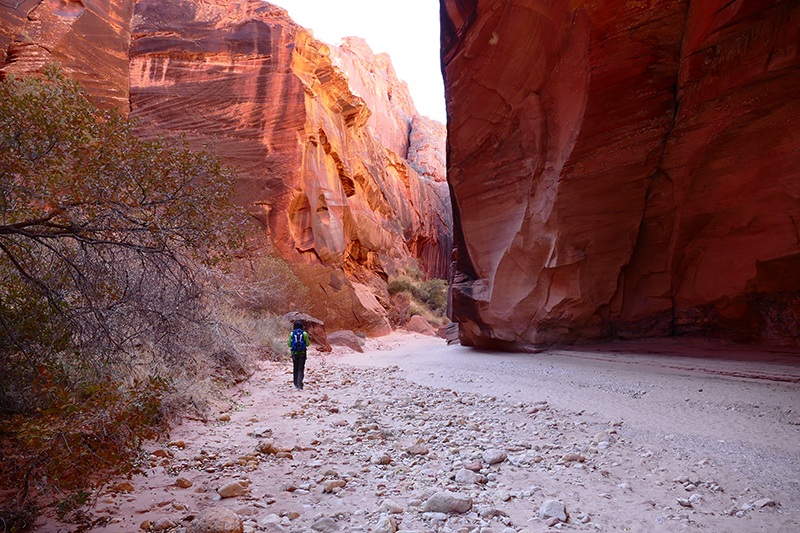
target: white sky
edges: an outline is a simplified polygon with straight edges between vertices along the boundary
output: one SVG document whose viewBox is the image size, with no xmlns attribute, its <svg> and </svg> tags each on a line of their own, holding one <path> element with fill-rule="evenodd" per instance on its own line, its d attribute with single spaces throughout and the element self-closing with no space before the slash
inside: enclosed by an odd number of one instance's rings
<svg viewBox="0 0 800 533">
<path fill-rule="evenodd" d="M 443 84 L 440 67 L 439 50 L 439 0 L 405 0 L 401 2 L 390 2 L 378 0 L 268 0 L 272 3 L 284 7 L 295 22 L 313 31 L 316 38 L 331 44 L 338 44 L 343 37 L 356 36 L 364 38 L 375 53 L 388 52 L 399 78 L 407 82 L 418 112 L 442 122 L 446 122 Z"/>
</svg>

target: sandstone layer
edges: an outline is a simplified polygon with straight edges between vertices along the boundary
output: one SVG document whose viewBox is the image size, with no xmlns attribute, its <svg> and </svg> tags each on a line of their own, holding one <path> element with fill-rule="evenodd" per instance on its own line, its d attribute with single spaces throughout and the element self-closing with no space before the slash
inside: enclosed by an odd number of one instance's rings
<svg viewBox="0 0 800 533">
<path fill-rule="evenodd" d="M 128 50 L 130 38 L 130 24 L 134 8 L 134 0 L 17 0 L 0 4 L 0 47 L 1 51 L 0 78 L 12 73 L 23 74 L 39 71 L 45 64 L 57 62 L 67 74 L 77 80 L 105 107 L 114 107 L 124 113 L 128 113 Z"/>
<path fill-rule="evenodd" d="M 454 201 L 456 254 L 451 307 L 464 343 L 527 350 L 546 345 L 595 339 L 699 334 L 753 341 L 797 343 L 800 311 L 800 248 L 797 225 L 800 216 L 800 54 L 800 1 L 750 0 L 737 2 L 685 0 L 579 2 L 442 0 L 442 51 L 448 109 L 449 177 Z"/>
<path fill-rule="evenodd" d="M 405 83 L 397 78 L 387 54 L 374 54 L 362 39 L 350 38 L 337 48 L 315 40 L 311 33 L 295 24 L 281 7 L 257 0 L 28 0 L 14 8 L 0 5 L 1 36 L 5 59 L 1 73 L 37 73 L 45 63 L 56 60 L 105 106 L 114 106 L 140 119 L 142 137 L 183 135 L 195 148 L 210 142 L 225 162 L 238 170 L 237 200 L 261 225 L 260 247 L 278 252 L 312 292 L 315 315 L 325 320 L 328 330 L 343 328 L 374 334 L 389 332 L 387 277 L 420 260 L 427 276 L 447 278 L 452 246 L 452 221 L 448 185 L 444 182 L 444 126 L 418 115 Z"/>
</svg>

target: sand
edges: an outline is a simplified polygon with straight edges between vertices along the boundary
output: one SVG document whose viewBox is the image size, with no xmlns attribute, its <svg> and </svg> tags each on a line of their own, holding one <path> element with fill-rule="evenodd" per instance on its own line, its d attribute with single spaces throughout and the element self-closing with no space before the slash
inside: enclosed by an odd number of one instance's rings
<svg viewBox="0 0 800 533">
<path fill-rule="evenodd" d="M 256 375 L 218 400 L 208 422 L 188 420 L 173 429 L 168 439 L 148 445 L 147 476 L 134 476 L 129 486 L 113 483 L 99 490 L 87 510 L 97 522 L 91 531 L 138 532 L 144 527 L 181 532 L 200 511 L 211 506 L 225 506 L 241 515 L 245 531 L 388 531 L 504 533 L 564 529 L 582 531 L 625 531 L 800 532 L 800 354 L 788 349 L 756 349 L 695 341 L 638 341 L 528 354 L 483 352 L 446 344 L 440 339 L 401 332 L 368 341 L 363 354 L 337 346 L 331 354 L 310 353 L 305 391 L 291 387 L 291 363 L 261 363 Z M 437 512 L 425 506 L 434 494 L 443 490 L 471 500 L 468 512 Z M 540 515 L 550 500 L 562 502 L 568 514 L 566 523 Z M 240 496 L 221 498 L 217 490 L 236 481 L 244 488 Z M 48 521 L 40 524 L 39 531 L 67 531 L 75 526 Z M 267 441 L 284 453 L 255 453 Z"/>
</svg>

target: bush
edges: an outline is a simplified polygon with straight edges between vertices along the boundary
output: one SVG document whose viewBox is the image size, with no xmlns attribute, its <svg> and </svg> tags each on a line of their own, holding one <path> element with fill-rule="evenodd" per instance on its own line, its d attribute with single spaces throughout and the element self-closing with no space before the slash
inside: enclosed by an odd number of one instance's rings
<svg viewBox="0 0 800 533">
<path fill-rule="evenodd" d="M 447 299 L 448 288 L 446 281 L 439 279 L 433 279 L 422 281 L 421 274 L 411 276 L 407 275 L 394 278 L 388 283 L 388 290 L 393 302 L 397 316 L 396 320 L 400 323 L 406 323 L 415 313 L 423 316 L 433 324 L 446 323 Z"/>
<path fill-rule="evenodd" d="M 207 304 L 208 282 L 197 265 L 215 266 L 241 243 L 240 214 L 230 203 L 235 175 L 209 151 L 191 151 L 186 142 L 161 139 L 141 142 L 134 134 L 137 124 L 111 111 L 100 110 L 91 103 L 83 89 L 50 66 L 42 78 L 6 78 L 0 85 L 0 382 L 0 438 L 4 460 L 0 472 L 0 483 L 17 490 L 18 510 L 24 516 L 36 494 L 83 489 L 105 472 L 130 473 L 136 448 L 163 425 L 165 400 L 177 396 L 169 381 L 216 369 L 231 376 L 247 372 L 229 329 L 211 316 Z"/>
</svg>

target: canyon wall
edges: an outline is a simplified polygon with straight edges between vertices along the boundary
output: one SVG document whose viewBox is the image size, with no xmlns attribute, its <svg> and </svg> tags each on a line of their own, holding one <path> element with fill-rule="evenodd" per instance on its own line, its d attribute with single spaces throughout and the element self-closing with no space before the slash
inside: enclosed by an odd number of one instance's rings
<svg viewBox="0 0 800 533">
<path fill-rule="evenodd" d="M 800 97 L 800 1 L 647 0 L 643 2 L 546 0 L 442 0 L 442 53 L 448 109 L 448 172 L 455 212 L 455 253 L 451 310 L 465 344 L 532 351 L 542 346 L 614 338 L 700 334 L 741 340 L 796 344 L 800 330 Z"/>
<path fill-rule="evenodd" d="M 257 0 L 44 0 L 22 2 L 16 9 L 0 5 L 5 60 L 0 73 L 36 73 L 46 63 L 57 59 L 104 107 L 115 107 L 141 120 L 141 137 L 182 135 L 196 148 L 210 142 L 226 163 L 237 168 L 239 175 L 235 201 L 246 208 L 261 226 L 256 241 L 262 250 L 276 250 L 310 289 L 315 313 L 331 329 L 348 328 L 374 335 L 389 332 L 387 277 L 421 260 L 425 274 L 438 278 L 448 276 L 452 243 L 452 219 L 444 168 L 444 126 L 418 115 L 405 83 L 398 80 L 387 55 L 374 55 L 362 39 L 347 39 L 339 49 L 315 40 L 310 32 L 296 25 L 282 8 Z"/>
</svg>

